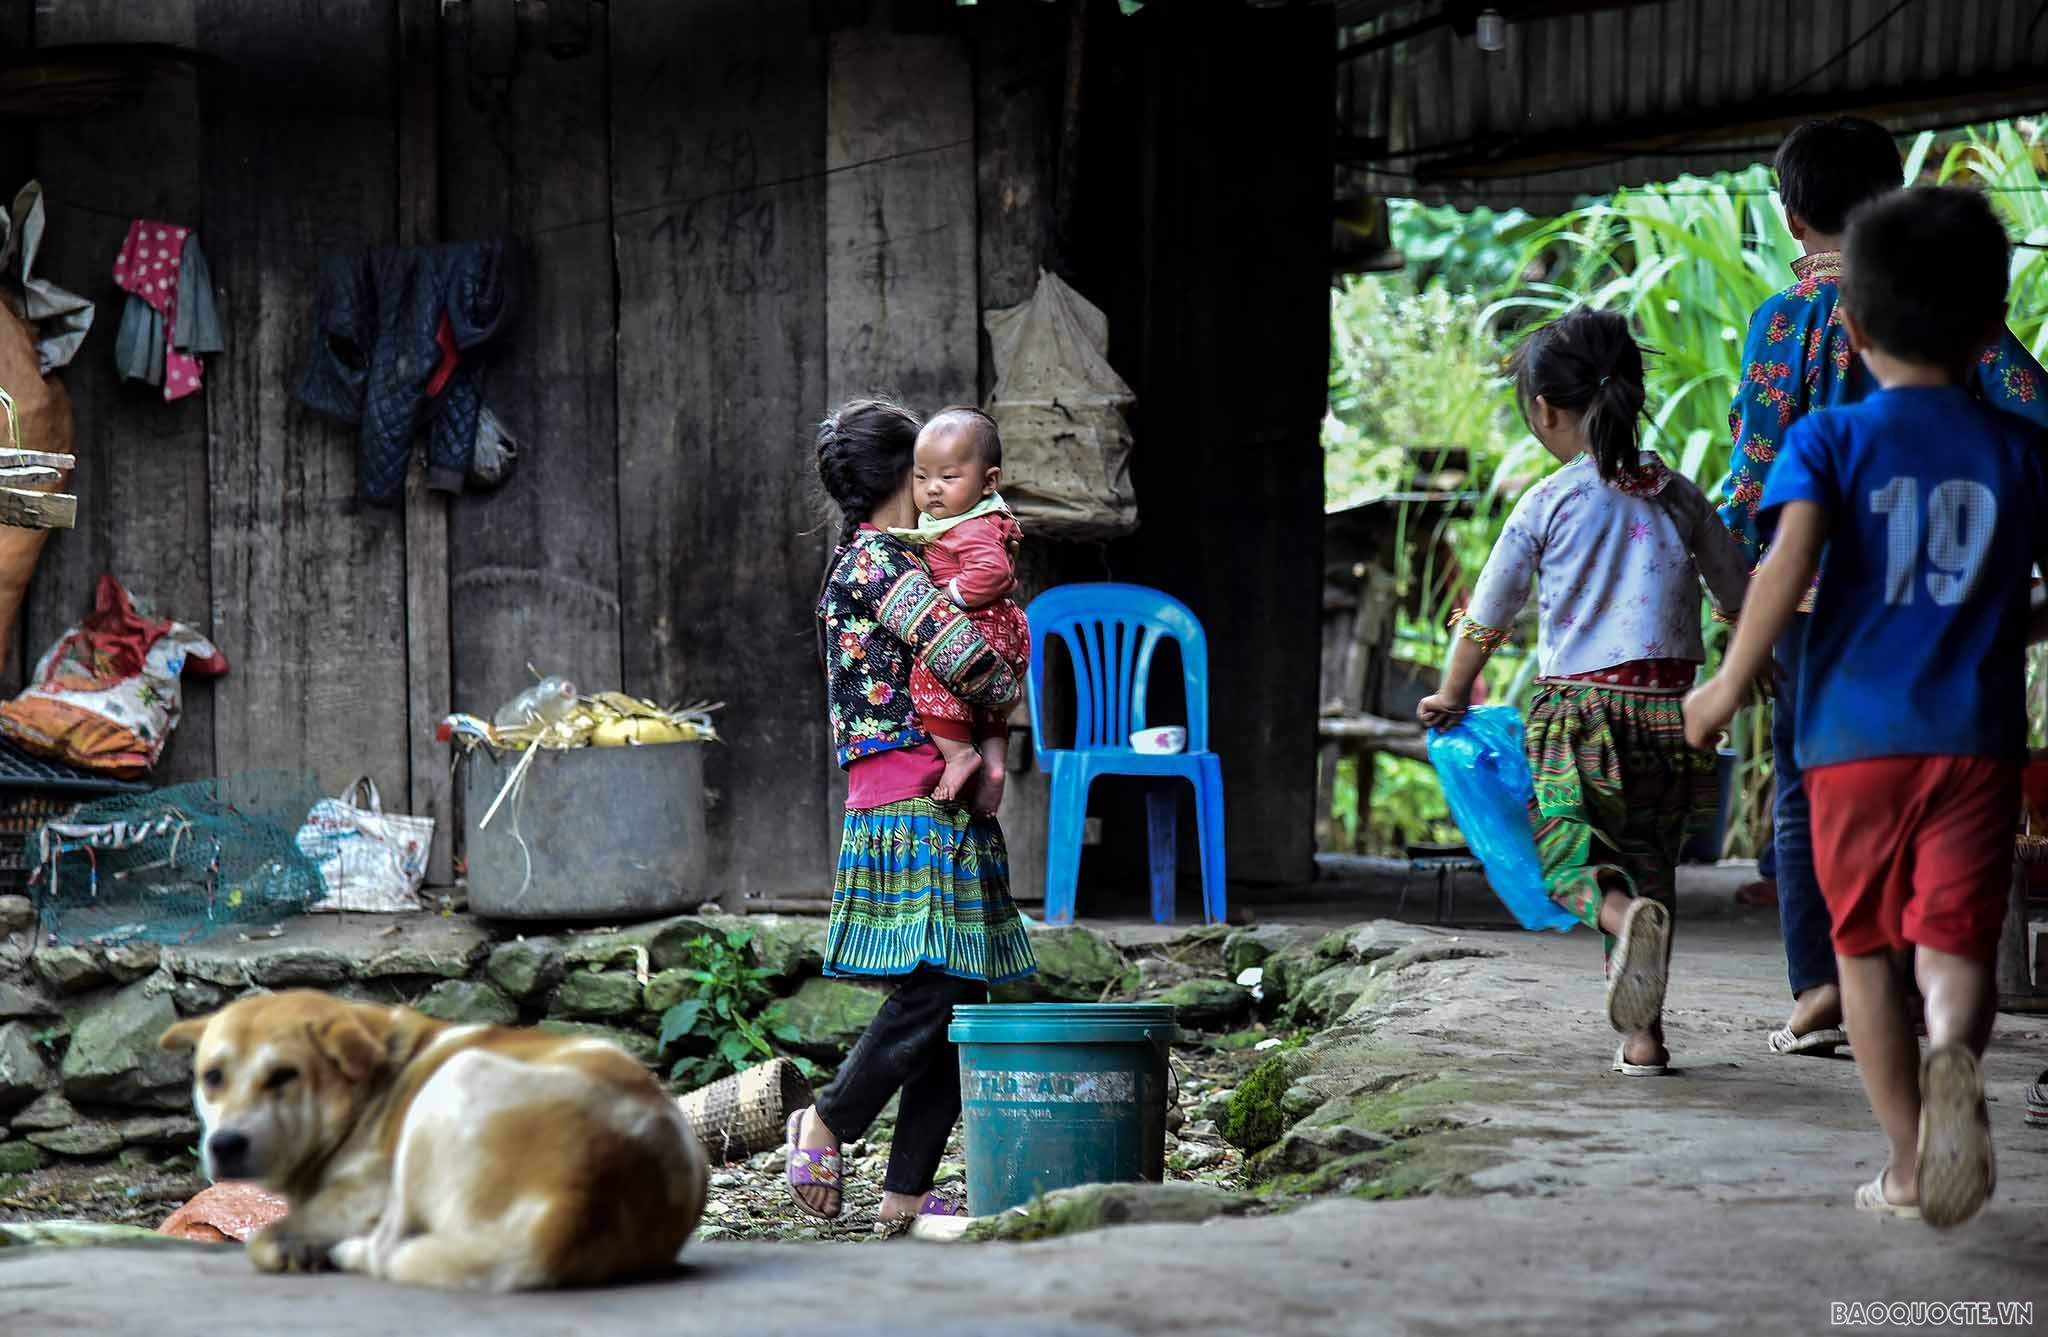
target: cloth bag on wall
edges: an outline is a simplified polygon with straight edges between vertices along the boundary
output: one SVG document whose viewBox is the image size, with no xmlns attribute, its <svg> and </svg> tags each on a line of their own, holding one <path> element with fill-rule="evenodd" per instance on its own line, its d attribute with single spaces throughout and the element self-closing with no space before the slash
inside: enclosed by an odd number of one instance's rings
<svg viewBox="0 0 2048 1337">
<path fill-rule="evenodd" d="M 215 677 L 227 671 L 227 660 L 207 638 L 182 622 L 149 619 L 136 611 L 127 592 L 111 575 L 100 576 L 93 611 L 44 652 L 26 690 L 0 708 L 0 731 L 33 753 L 122 777 L 139 777 L 154 766 L 181 715 L 181 677 L 187 670 Z"/>
<path fill-rule="evenodd" d="M 1129 469 L 1132 439 L 1122 413 L 1136 397 L 1107 361 L 1108 327 L 1106 316 L 1057 276 L 1041 269 L 1038 287 L 1029 301 L 986 315 L 997 379 L 986 409 L 999 426 L 1004 446 L 1003 496 L 1030 536 L 1070 541 L 1103 541 L 1134 532 L 1139 520 Z"/>
<path fill-rule="evenodd" d="M 301 852 L 318 864 L 326 895 L 309 907 L 312 911 L 394 913 L 421 909 L 416 895 L 424 879 L 434 828 L 433 818 L 385 813 L 376 784 L 366 776 L 338 796 L 315 803 L 294 841 Z"/>
</svg>

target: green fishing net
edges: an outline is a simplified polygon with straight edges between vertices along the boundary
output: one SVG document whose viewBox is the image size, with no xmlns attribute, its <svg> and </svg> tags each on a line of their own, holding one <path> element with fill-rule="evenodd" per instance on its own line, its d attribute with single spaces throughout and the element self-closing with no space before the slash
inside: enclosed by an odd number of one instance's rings
<svg viewBox="0 0 2048 1337">
<path fill-rule="evenodd" d="M 146 942 L 178 944 L 263 928 L 304 911 L 325 892 L 318 865 L 297 847 L 296 836 L 322 794 L 313 775 L 279 770 L 250 772 L 94 801 L 40 827 L 28 842 L 29 891 L 38 909 L 42 931 L 63 944 Z"/>
</svg>

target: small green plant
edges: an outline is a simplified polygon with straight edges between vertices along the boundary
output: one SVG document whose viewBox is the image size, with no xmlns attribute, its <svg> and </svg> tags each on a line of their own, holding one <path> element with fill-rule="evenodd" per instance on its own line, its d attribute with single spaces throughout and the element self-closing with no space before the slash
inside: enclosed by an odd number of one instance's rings
<svg viewBox="0 0 2048 1337">
<path fill-rule="evenodd" d="M 774 998 L 770 973 L 754 963 L 752 930 L 732 928 L 721 935 L 701 934 L 684 945 L 691 963 L 683 973 L 698 986 L 696 996 L 677 1003 L 664 1013 L 658 1039 L 663 1053 L 680 1051 L 670 1073 L 670 1079 L 696 1087 L 772 1057 L 788 1057 L 808 1080 L 817 1076 L 816 1066 L 804 1057 L 785 1054 L 780 1046 L 797 1043 L 801 1037 L 792 1025 L 764 1028 L 756 1018 Z"/>
<path fill-rule="evenodd" d="M 67 1035 L 65 1028 L 53 1026 L 33 1031 L 29 1037 L 30 1041 L 40 1049 L 48 1059 L 56 1059 Z"/>
</svg>

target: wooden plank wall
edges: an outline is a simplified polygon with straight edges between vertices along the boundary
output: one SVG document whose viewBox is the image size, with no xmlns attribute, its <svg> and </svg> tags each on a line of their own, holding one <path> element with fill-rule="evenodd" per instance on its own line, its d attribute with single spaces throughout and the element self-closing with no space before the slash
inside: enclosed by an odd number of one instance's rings
<svg viewBox="0 0 2048 1337">
<path fill-rule="evenodd" d="M 1049 252 L 1066 26 L 1056 6 L 992 5 L 910 32 L 889 21 L 904 5 L 853 6 L 869 16 L 827 35 L 810 0 L 464 0 L 154 0 L 0 1 L 0 44 L 174 41 L 228 62 L 216 77 L 161 80 L 141 101 L 38 127 L 0 166 L 41 177 L 52 206 L 42 273 L 101 302 L 97 327 L 68 376 L 78 417 L 80 528 L 53 541 L 31 596 L 22 642 L 37 651 L 80 614 L 99 571 L 114 570 L 162 610 L 210 629 L 234 664 L 219 687 L 188 683 L 186 719 L 160 774 L 167 781 L 273 765 L 310 768 L 332 789 L 368 771 L 388 797 L 449 814 L 443 755 L 422 737 L 445 708 L 487 712 L 540 671 L 659 698 L 722 698 L 726 745 L 711 752 L 713 879 L 722 896 L 816 894 L 829 878 L 838 807 L 809 610 L 833 533 L 814 483 L 813 424 L 839 397 L 887 390 L 927 410 L 987 389 L 979 312 L 1026 298 Z M 1148 530 L 1116 568 L 1189 596 L 1217 636 L 1218 680 L 1259 723 L 1222 726 L 1240 874 L 1302 874 L 1313 783 L 1315 573 L 1290 590 L 1299 535 L 1313 532 L 1315 462 L 1301 454 L 1296 381 L 1320 385 L 1322 353 L 1308 339 L 1266 340 L 1275 321 L 1314 332 L 1326 320 L 1320 286 L 1260 252 L 1294 236 L 1261 212 L 1276 189 L 1296 208 L 1299 161 L 1262 162 L 1258 137 L 1327 123 L 1328 100 L 1281 77 L 1304 48 L 1266 44 L 1249 106 L 1232 61 L 1181 51 L 1196 72 L 1139 123 L 1104 125 L 1090 152 L 1145 163 L 1159 119 L 1185 115 L 1175 162 L 1241 164 L 1203 186 L 1101 191 L 1083 223 L 1107 237 L 1082 288 L 1112 310 L 1119 362 L 1159 427 L 1139 446 Z M 524 445 L 517 473 L 499 492 L 380 511 L 355 505 L 356 434 L 296 405 L 320 256 L 350 246 L 514 235 L 528 251 L 528 299 L 486 395 Z M 122 303 L 109 271 L 128 219 L 139 214 L 195 225 L 212 261 L 230 351 L 209 361 L 205 394 L 174 405 L 114 381 L 110 353 Z M 1238 379 L 1230 322 L 1306 362 L 1241 417 L 1216 414 L 1213 388 Z M 1043 787 L 1023 779 L 1011 812 L 1020 881 L 1036 893 Z M 1028 555 L 1027 590 L 1104 573 L 1093 548 Z M 1186 517 L 1250 539 L 1192 554 L 1171 538 Z M 1149 248 L 1190 244 L 1174 209 L 1203 212 L 1191 264 Z M 1271 657 L 1300 650 L 1300 701 Z M 1299 648 L 1273 626 L 1300 611 Z M 1267 460 L 1246 477 L 1236 451 Z"/>
<path fill-rule="evenodd" d="M 732 894 L 824 891 L 829 875 L 827 796 L 830 776 L 822 684 L 810 611 L 829 540 L 815 498 L 812 428 L 829 401 L 825 364 L 826 41 L 810 30 L 808 0 L 633 0 L 612 5 L 612 196 L 617 238 L 621 581 L 626 611 L 626 689 L 656 697 L 699 696 L 724 700 L 723 745 L 708 755 L 713 880 Z"/>
<path fill-rule="evenodd" d="M 538 17 L 534 7 L 490 0 L 442 23 L 438 121 L 443 233 L 448 239 L 517 236 L 526 251 L 527 275 L 523 312 L 490 369 L 487 403 L 519 434 L 524 451 L 511 478 L 489 497 L 459 498 L 449 506 L 446 560 L 453 700 L 471 711 L 488 711 L 532 682 L 534 673 L 565 676 L 590 691 L 621 686 L 620 507 L 618 488 L 616 319 L 609 167 L 609 6 L 581 0 L 559 0 Z M 445 775 L 445 750 L 421 764 Z"/>
<path fill-rule="evenodd" d="M 1329 10 L 1170 5 L 1147 8 L 1132 25 L 1095 24 L 1085 146 L 1081 281 L 1110 314 L 1112 360 L 1135 389 L 1133 476 L 1143 529 L 1111 550 L 1115 575 L 1175 592 L 1203 621 L 1211 645 L 1212 744 L 1224 761 L 1229 861 L 1234 877 L 1263 882 L 1302 882 L 1312 874 L 1322 524 L 1319 428 L 1327 393 L 1329 160 L 1328 109 L 1334 102 Z M 1134 812 L 1118 826 L 1141 832 Z"/>
</svg>

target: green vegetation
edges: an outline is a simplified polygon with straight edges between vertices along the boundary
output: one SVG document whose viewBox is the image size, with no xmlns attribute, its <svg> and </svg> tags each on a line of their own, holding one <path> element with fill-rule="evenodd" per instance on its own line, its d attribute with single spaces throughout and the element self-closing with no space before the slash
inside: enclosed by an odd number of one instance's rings
<svg viewBox="0 0 2048 1337">
<path fill-rule="evenodd" d="M 1469 490 L 1480 496 L 1468 515 L 1401 503 L 1397 655 L 1433 667 L 1447 654 L 1449 615 L 1459 607 L 1520 491 L 1552 466 L 1516 414 L 1499 362 L 1520 332 L 1579 304 L 1624 311 L 1649 349 L 1646 445 L 1716 498 L 1729 456 L 1726 420 L 1750 312 L 1786 281 L 1799 248 L 1785 226 L 1766 166 L 1625 190 L 1550 220 L 1392 203 L 1393 232 L 1411 264 L 1402 275 L 1348 277 L 1332 295 L 1331 405 L 1324 432 L 1327 501 L 1333 510 L 1392 493 Z M 2010 324 L 2037 357 L 2048 355 L 2048 161 L 2047 122 L 2017 121 L 1914 142 L 1907 157 L 1908 179 L 1986 187 L 2016 242 Z M 1382 852 L 1447 837 L 1447 815 L 1428 767 L 1382 754 L 1376 757 L 1364 848 Z M 1769 751 L 1766 712 L 1751 708 L 1736 719 L 1737 785 L 1725 853 L 1752 855 L 1768 833 Z M 1515 704 L 1532 678 L 1533 624 L 1498 654 L 1486 673 L 1487 699 Z M 2038 657 L 2031 675 L 2037 745 L 2048 717 L 2048 662 Z M 1354 793 L 1359 779 L 1346 764 L 1335 779 L 1343 799 Z M 1708 652 L 1716 660 L 1726 632 L 1710 627 Z"/>
<path fill-rule="evenodd" d="M 699 934 L 684 945 L 687 963 L 679 973 L 697 986 L 696 996 L 679 1001 L 664 1012 L 658 1039 L 662 1052 L 680 1052 L 671 1070 L 670 1080 L 696 1087 L 762 1061 L 783 1056 L 780 1046 L 797 1043 L 801 1038 L 794 1027 L 785 1025 L 765 1030 L 755 1019 L 775 997 L 772 972 L 755 965 L 752 930 L 735 929 L 719 934 Z M 808 1079 L 818 1074 L 815 1065 L 805 1057 L 789 1056 Z"/>
</svg>

